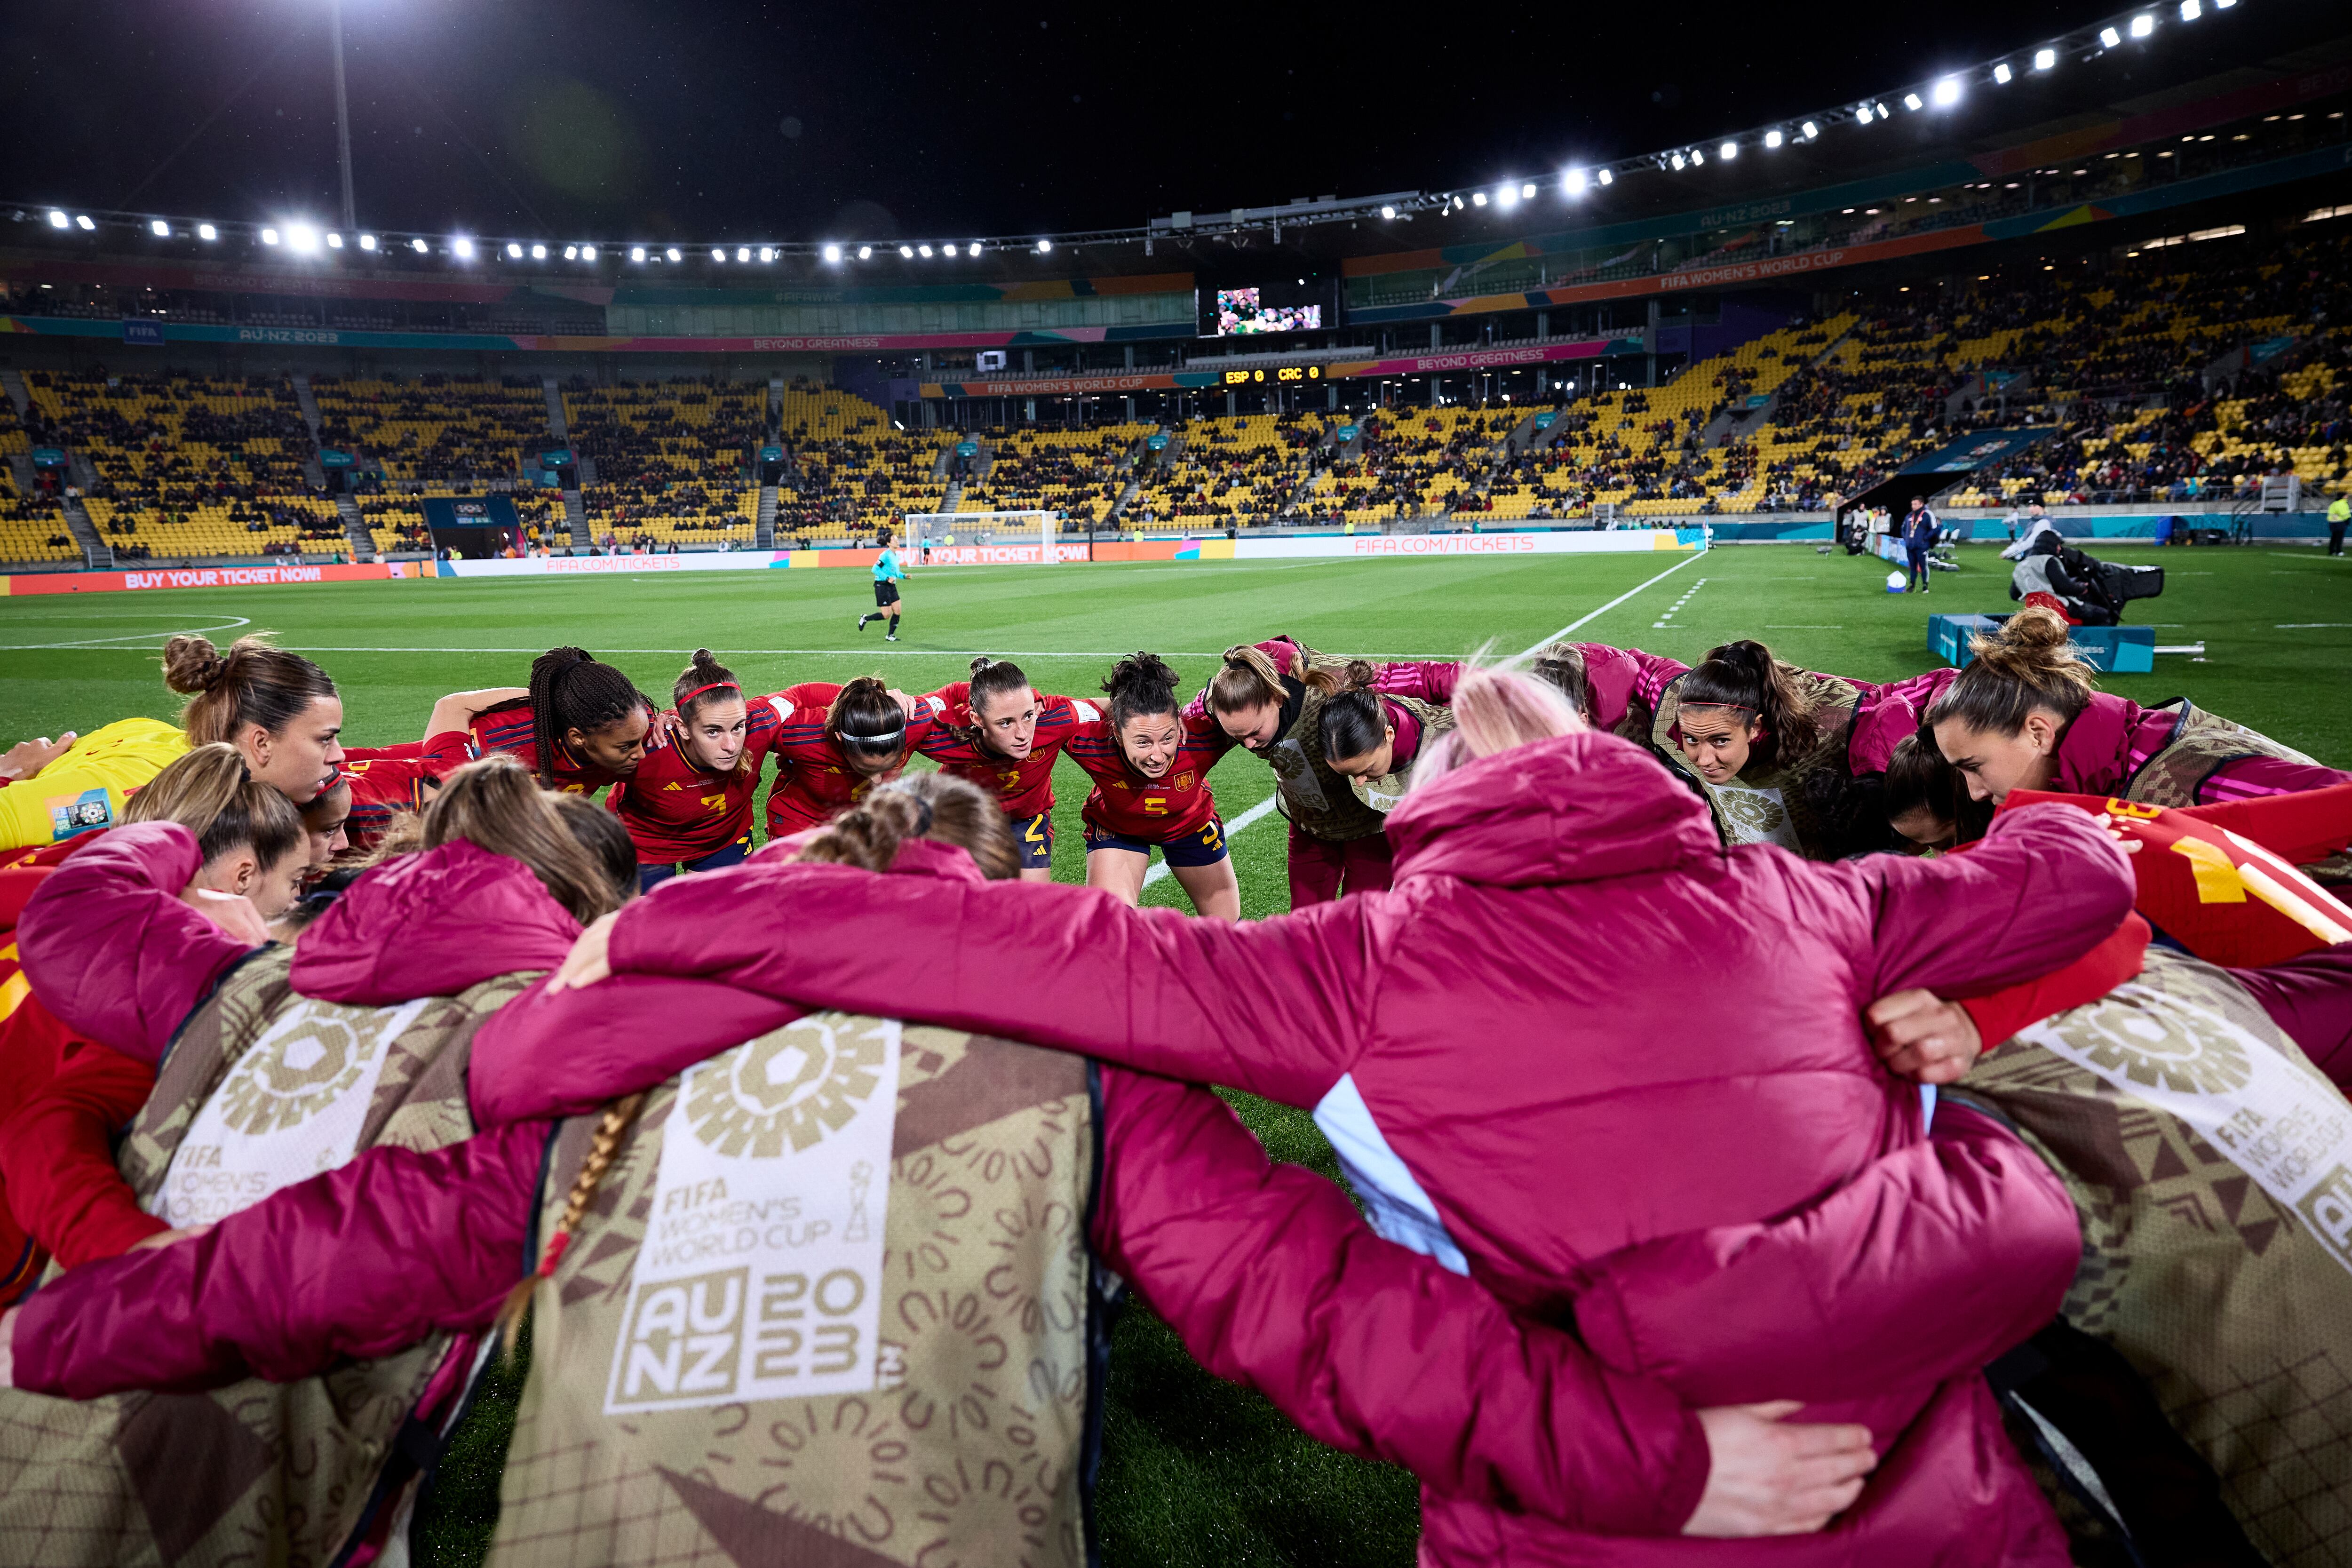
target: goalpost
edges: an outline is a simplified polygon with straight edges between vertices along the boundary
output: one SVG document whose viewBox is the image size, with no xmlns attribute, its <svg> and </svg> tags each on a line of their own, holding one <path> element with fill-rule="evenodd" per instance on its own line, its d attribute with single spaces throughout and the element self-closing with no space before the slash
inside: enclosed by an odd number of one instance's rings
<svg viewBox="0 0 2352 1568">
<path fill-rule="evenodd" d="M 1041 563 L 1055 563 L 1060 512 L 1050 510 L 1022 510 L 944 513 L 905 513 L 906 547 L 919 565 L 929 549 L 952 544 L 978 544 L 984 538 L 1005 543 L 1004 535 L 1034 537 L 1039 548 Z"/>
</svg>

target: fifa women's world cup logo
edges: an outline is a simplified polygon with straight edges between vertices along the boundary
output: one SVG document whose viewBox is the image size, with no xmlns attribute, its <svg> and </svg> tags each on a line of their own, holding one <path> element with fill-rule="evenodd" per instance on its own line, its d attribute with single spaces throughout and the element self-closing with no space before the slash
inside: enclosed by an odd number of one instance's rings
<svg viewBox="0 0 2352 1568">
<path fill-rule="evenodd" d="M 2144 987 L 2120 987 L 2116 997 L 2136 991 L 2140 1006 L 2091 1005 L 2070 1016 L 2083 1025 L 2075 1045 L 2094 1069 L 2114 1074 L 2147 1088 L 2197 1095 L 2227 1095 L 2246 1087 L 2253 1074 L 2245 1048 L 2210 1017 L 2196 1008 L 2180 1005 Z"/>
<path fill-rule="evenodd" d="M 1788 812 L 1775 794 L 1751 789 L 1717 787 L 1714 793 L 1735 838 L 1747 843 L 1773 841 L 1779 838 L 1788 825 Z"/>
<path fill-rule="evenodd" d="M 876 1090 L 884 1059 L 884 1043 L 870 1025 L 858 1030 L 837 1016 L 800 1019 L 728 1053 L 732 1059 L 695 1075 L 683 1110 L 697 1139 L 719 1154 L 733 1157 L 772 1158 L 809 1148 L 849 1122 Z"/>
<path fill-rule="evenodd" d="M 292 1127 L 335 1102 L 359 1082 L 383 1047 L 381 1038 L 363 1037 L 349 1017 L 310 1007 L 262 1038 L 236 1065 L 220 1089 L 223 1119 L 229 1128 L 255 1138 Z"/>
</svg>

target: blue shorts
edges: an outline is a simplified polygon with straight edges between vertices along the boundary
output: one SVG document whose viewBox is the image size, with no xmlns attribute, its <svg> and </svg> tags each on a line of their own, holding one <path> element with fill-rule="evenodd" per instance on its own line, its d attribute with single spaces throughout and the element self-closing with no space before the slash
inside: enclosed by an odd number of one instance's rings
<svg viewBox="0 0 2352 1568">
<path fill-rule="evenodd" d="M 1191 868 L 1213 865 L 1227 859 L 1229 855 L 1221 819 L 1213 819 L 1200 828 L 1171 840 L 1157 842 L 1169 866 Z M 1086 833 L 1086 844 L 1088 854 L 1099 849 L 1118 849 L 1148 856 L 1155 843 L 1137 837 L 1108 832 L 1089 824 Z"/>
<path fill-rule="evenodd" d="M 1030 817 L 1007 819 L 1021 857 L 1021 867 L 1024 868 L 1050 868 L 1055 831 L 1052 811 L 1048 810 Z"/>
<path fill-rule="evenodd" d="M 640 865 L 638 873 L 641 893 L 647 891 L 682 871 L 705 871 L 732 867 L 743 863 L 751 852 L 751 835 L 747 834 L 718 850 L 698 859 L 677 864 Z"/>
</svg>

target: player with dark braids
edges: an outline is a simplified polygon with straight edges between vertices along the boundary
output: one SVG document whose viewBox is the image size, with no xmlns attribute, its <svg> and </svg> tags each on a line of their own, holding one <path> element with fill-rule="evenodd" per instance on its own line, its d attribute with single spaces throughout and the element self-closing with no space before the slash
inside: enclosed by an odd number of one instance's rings
<svg viewBox="0 0 2352 1568">
<path fill-rule="evenodd" d="M 654 707 L 624 673 L 576 647 L 559 647 L 533 660 L 527 698 L 490 707 L 474 716 L 469 727 L 478 752 L 507 752 L 516 755 L 529 767 L 542 788 L 590 794 L 633 774 L 647 751 L 667 743 L 653 723 Z"/>
</svg>

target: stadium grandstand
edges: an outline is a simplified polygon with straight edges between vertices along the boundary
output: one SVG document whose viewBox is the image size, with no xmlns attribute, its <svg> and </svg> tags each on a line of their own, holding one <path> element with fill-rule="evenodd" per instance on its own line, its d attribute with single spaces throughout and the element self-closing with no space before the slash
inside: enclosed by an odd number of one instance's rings
<svg viewBox="0 0 2352 1568">
<path fill-rule="evenodd" d="M 1295 288 L 1163 218 L 1115 244 L 973 247 L 982 280 L 934 285 L 908 251 L 595 247 L 560 262 L 492 242 L 461 268 L 446 245 L 410 236 L 290 255 L 292 235 L 89 222 L 24 208 L 5 248 L 0 552 L 27 570 L 135 562 L 394 557 L 442 553 L 827 548 L 867 543 L 908 516 L 974 516 L 974 538 L 1042 510 L 1081 537 L 1334 529 L 1417 532 L 1704 520 L 1726 540 L 1824 528 L 1911 465 L 1971 435 L 2027 432 L 2000 460 L 1955 471 L 1932 495 L 1945 513 L 2042 506 L 2265 512 L 2274 531 L 2346 486 L 2351 48 L 2330 43 L 2173 83 L 2157 102 L 2063 96 L 1897 155 L 1790 123 L 1742 163 L 1738 205 L 1724 150 L 1701 178 L 1572 170 L 1564 184 L 1384 198 L 1384 220 L 1331 198 L 1234 216 L 1229 228 L 1277 235 Z M 1785 139 L 1769 179 L 1744 176 Z M 787 295 L 766 274 L 802 273 Z"/>
<path fill-rule="evenodd" d="M 1535 8 L 1129 18 L 1098 7 L 296 5 L 13 8 L 0 23 L 0 1564 L 1206 1568 L 2249 1568 L 2352 1560 L 2352 13 L 2313 0 L 2000 1 L 1936 11 Z"/>
</svg>

